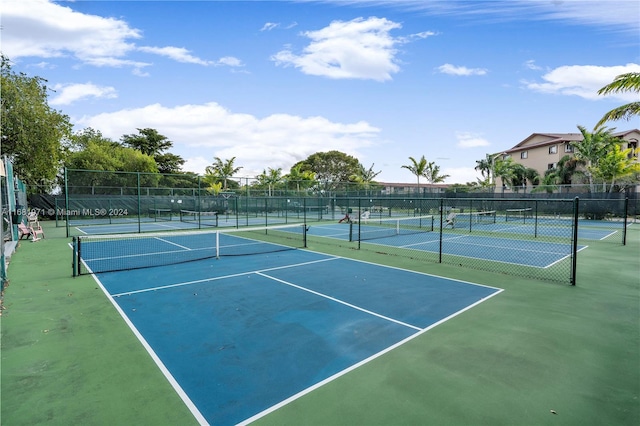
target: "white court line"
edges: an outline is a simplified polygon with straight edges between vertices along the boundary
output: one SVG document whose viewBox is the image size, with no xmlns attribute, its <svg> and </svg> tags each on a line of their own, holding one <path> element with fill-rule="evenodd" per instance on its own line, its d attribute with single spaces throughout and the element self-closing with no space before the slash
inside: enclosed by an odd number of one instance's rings
<svg viewBox="0 0 640 426">
<path fill-rule="evenodd" d="M 446 317 L 408 337 L 357 363 L 307 388 L 271 407 L 266 409 L 259 413 L 237 424 L 236 426 L 245 426 L 308 394 L 317 389 L 360 367 L 410 341 L 437 326 L 453 318 L 470 309 L 502 292 L 504 289 L 497 289 L 497 291 L 478 301 Z M 391 268 L 402 270 L 401 268 Z M 459 281 L 454 279 L 451 281 Z M 492 288 L 494 287 L 482 286 Z"/>
<path fill-rule="evenodd" d="M 328 258 L 305 262 L 269 268 L 259 270 L 239 272 L 239 273 L 190 281 L 171 284 L 149 288 L 113 294 L 113 297 L 118 297 L 122 296 L 156 291 L 165 289 L 185 286 L 214 281 L 252 274 L 258 274 L 271 271 L 290 268 L 328 261 L 340 259 L 339 257 L 330 257 Z"/>
<path fill-rule="evenodd" d="M 159 238 L 154 238 L 156 239 L 163 242 L 173 245 L 188 251 L 192 250 L 194 250 L 190 248 L 173 242 L 162 238 L 157 237 Z"/>
<path fill-rule="evenodd" d="M 109 293 L 95 273 L 91 275 L 98 285 L 119 314 L 145 349 L 165 377 L 197 421 L 201 426 L 210 425 L 204 416 L 193 402 L 156 353 L 151 346 L 146 340 L 113 297 Z M 71 249 L 73 250 L 73 245 L 70 244 Z"/>
<path fill-rule="evenodd" d="M 262 276 L 281 283 L 313 294 L 333 301 L 363 312 L 386 320 L 415 330 L 422 330 L 422 328 L 409 324 L 394 319 L 368 310 L 341 300 L 316 291 L 279 279 L 261 272 L 257 272 L 257 276 L 258 275 Z"/>
</svg>

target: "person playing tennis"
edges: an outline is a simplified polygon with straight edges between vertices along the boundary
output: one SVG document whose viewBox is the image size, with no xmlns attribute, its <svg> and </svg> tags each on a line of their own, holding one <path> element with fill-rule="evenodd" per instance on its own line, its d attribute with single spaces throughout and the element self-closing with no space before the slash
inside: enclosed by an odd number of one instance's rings
<svg viewBox="0 0 640 426">
<path fill-rule="evenodd" d="M 349 208 L 346 213 L 344 218 L 340 219 L 339 222 L 340 223 L 346 222 L 349 223 L 351 222 L 350 214 L 352 213 L 352 209 L 350 208 Z"/>
</svg>

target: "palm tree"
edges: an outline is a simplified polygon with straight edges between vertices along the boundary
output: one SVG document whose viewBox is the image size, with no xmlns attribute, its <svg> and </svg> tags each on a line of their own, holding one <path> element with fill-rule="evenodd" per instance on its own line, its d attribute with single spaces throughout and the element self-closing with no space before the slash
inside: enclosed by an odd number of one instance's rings
<svg viewBox="0 0 640 426">
<path fill-rule="evenodd" d="M 514 173 L 514 164 L 511 158 L 505 159 L 496 159 L 493 164 L 493 172 L 495 178 L 501 178 L 502 182 L 503 188 L 505 187 L 507 182 L 511 183 Z"/>
<path fill-rule="evenodd" d="M 535 186 L 539 184 L 540 182 L 540 175 L 536 169 L 530 167 L 525 169 L 525 171 L 523 175 L 525 182 L 525 187 L 528 182 L 532 185 L 530 186 Z"/>
<path fill-rule="evenodd" d="M 511 171 L 510 175 L 509 182 L 512 188 L 517 192 L 519 188 L 525 186 L 526 182 L 526 178 L 524 176 L 526 169 L 524 165 L 515 163 L 511 165 Z"/>
<path fill-rule="evenodd" d="M 374 164 L 368 169 L 365 169 L 363 165 L 359 164 L 357 172 L 351 175 L 350 178 L 351 181 L 355 182 L 365 189 L 368 189 L 375 177 L 381 173 L 381 171 L 376 172 L 373 170 Z"/>
<path fill-rule="evenodd" d="M 227 191 L 227 180 L 237 173 L 243 167 L 234 167 L 234 162 L 237 157 L 232 157 L 231 159 L 224 161 L 219 158 L 220 157 L 215 157 L 212 165 L 206 167 L 205 171 L 207 175 L 213 175 L 215 178 L 223 181 L 223 191 Z"/>
<path fill-rule="evenodd" d="M 481 172 L 482 177 L 487 181 L 488 180 L 491 184 L 491 178 L 493 169 L 493 165 L 494 159 L 492 155 L 486 153 L 486 158 L 481 160 L 476 160 L 477 165 L 474 169 Z"/>
<path fill-rule="evenodd" d="M 615 78 L 613 82 L 605 86 L 598 91 L 598 95 L 605 95 L 613 93 L 630 92 L 640 93 L 640 72 L 632 72 L 619 75 Z M 594 128 L 594 130 L 600 127 L 607 121 L 614 121 L 623 119 L 630 120 L 631 117 L 635 115 L 640 115 L 640 102 L 634 101 L 614 109 L 606 113 Z"/>
<path fill-rule="evenodd" d="M 624 150 L 622 150 L 619 144 L 614 146 L 612 150 L 608 151 L 599 163 L 598 174 L 603 180 L 603 192 L 606 191 L 606 187 L 608 180 L 610 183 L 609 193 L 613 192 L 616 181 L 635 174 L 640 173 L 640 163 L 636 162 L 638 158 L 632 147 Z"/>
<path fill-rule="evenodd" d="M 283 177 L 287 182 L 287 186 L 295 182 L 297 192 L 300 192 L 300 187 L 302 181 L 304 187 L 308 187 L 312 184 L 315 179 L 315 173 L 309 170 L 302 170 L 303 165 L 300 162 L 291 168 L 289 174 Z"/>
<path fill-rule="evenodd" d="M 411 161 L 412 165 L 404 165 L 400 168 L 406 168 L 417 177 L 417 184 L 419 189 L 420 183 L 420 177 L 423 176 L 427 167 L 427 161 L 424 154 L 418 162 L 412 157 L 408 157 Z"/>
<path fill-rule="evenodd" d="M 260 184 L 268 187 L 268 196 L 272 196 L 272 188 L 282 181 L 282 169 L 280 168 L 275 169 L 271 168 L 268 168 L 268 172 L 263 170 L 262 174 L 257 177 Z"/>
<path fill-rule="evenodd" d="M 557 187 L 557 185 L 565 186 L 573 183 L 572 180 L 573 176 L 578 173 L 578 169 L 580 165 L 584 164 L 582 161 L 572 156 L 564 155 L 558 162 L 556 166 L 546 171 L 543 180 L 543 185 Z"/>
<path fill-rule="evenodd" d="M 605 156 L 607 152 L 611 151 L 613 147 L 619 144 L 619 139 L 611 135 L 613 129 L 608 129 L 604 127 L 598 127 L 592 132 L 587 131 L 583 126 L 577 126 L 583 137 L 582 141 L 570 143 L 574 149 L 575 158 L 586 166 L 586 170 L 585 174 L 588 180 L 591 193 L 595 192 L 594 178 L 598 173 L 598 164 L 601 158 Z"/>
<path fill-rule="evenodd" d="M 451 176 L 446 174 L 440 175 L 440 167 L 433 162 L 428 162 L 424 175 L 428 182 L 432 184 L 436 183 L 440 183 L 444 182 L 446 178 Z"/>
</svg>

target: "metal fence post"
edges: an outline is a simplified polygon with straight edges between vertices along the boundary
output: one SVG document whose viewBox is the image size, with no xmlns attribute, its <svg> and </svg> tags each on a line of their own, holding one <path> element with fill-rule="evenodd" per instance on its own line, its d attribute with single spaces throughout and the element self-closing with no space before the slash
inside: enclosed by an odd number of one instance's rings
<svg viewBox="0 0 640 426">
<path fill-rule="evenodd" d="M 623 229 L 623 239 L 622 244 L 626 246 L 627 228 L 628 210 L 629 202 L 629 198 L 625 196 L 624 208 Z"/>
<path fill-rule="evenodd" d="M 571 285 L 574 286 L 576 285 L 577 265 L 577 258 L 578 236 L 578 228 L 579 206 L 579 197 L 575 197 L 573 207 L 573 226 L 572 249 L 572 261 L 570 281 Z"/>
</svg>

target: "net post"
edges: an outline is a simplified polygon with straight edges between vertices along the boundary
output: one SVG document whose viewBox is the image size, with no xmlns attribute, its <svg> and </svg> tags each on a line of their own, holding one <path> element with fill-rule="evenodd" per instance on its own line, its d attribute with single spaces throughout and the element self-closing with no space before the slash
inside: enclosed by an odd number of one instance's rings
<svg viewBox="0 0 640 426">
<path fill-rule="evenodd" d="M 358 227 L 358 250 L 362 249 L 361 248 L 361 225 L 362 219 L 361 221 L 362 209 L 362 200 L 360 197 L 358 200 L 358 209 L 357 213 Z"/>
<path fill-rule="evenodd" d="M 570 281 L 571 285 L 574 286 L 576 285 L 577 253 L 578 241 L 578 227 L 579 205 L 579 197 L 575 197 L 573 203 L 573 226 L 572 249 L 572 261 Z"/>
<path fill-rule="evenodd" d="M 441 197 L 440 202 L 440 218 L 439 239 L 439 259 L 438 263 L 442 263 L 443 241 L 443 225 L 444 205 L 444 201 Z"/>
<path fill-rule="evenodd" d="M 534 221 L 534 238 L 537 238 L 538 222 L 538 200 L 535 200 L 534 203 Z"/>
<path fill-rule="evenodd" d="M 136 189 L 137 195 L 138 217 L 138 233 L 142 233 L 141 221 L 142 223 L 141 213 L 142 215 L 141 186 L 140 172 L 136 172 Z"/>
<path fill-rule="evenodd" d="M 75 277 L 77 276 L 77 238 L 73 236 L 72 241 L 72 276 Z"/>
<path fill-rule="evenodd" d="M 306 248 L 307 248 L 307 237 L 308 227 L 305 221 L 302 225 L 303 229 L 303 247 Z"/>
<path fill-rule="evenodd" d="M 69 219 L 68 215 L 69 209 L 69 193 L 68 174 L 68 170 L 65 166 L 64 171 L 64 175 L 65 197 L 65 207 L 64 211 L 65 217 L 64 216 L 65 221 L 66 237 L 68 238 L 70 235 Z"/>
</svg>

